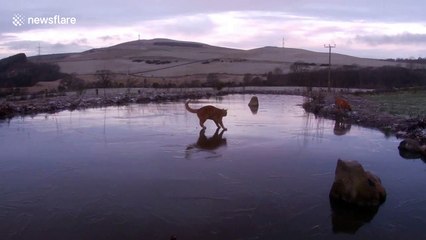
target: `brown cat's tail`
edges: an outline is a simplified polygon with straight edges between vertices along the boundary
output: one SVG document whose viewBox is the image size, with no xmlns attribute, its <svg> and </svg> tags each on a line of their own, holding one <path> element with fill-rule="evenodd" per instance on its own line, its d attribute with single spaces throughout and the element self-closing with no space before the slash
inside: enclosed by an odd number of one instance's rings
<svg viewBox="0 0 426 240">
<path fill-rule="evenodd" d="M 197 113 L 197 109 L 193 109 L 189 107 L 189 100 L 185 102 L 185 106 L 186 110 L 192 113 Z"/>
</svg>

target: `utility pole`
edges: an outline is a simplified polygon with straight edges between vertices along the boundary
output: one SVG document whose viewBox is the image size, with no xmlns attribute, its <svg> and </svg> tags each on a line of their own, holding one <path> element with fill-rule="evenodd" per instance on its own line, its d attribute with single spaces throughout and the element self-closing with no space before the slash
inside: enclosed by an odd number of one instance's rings
<svg viewBox="0 0 426 240">
<path fill-rule="evenodd" d="M 283 36 L 282 41 L 282 48 L 286 47 L 285 46 L 285 40 Z"/>
<path fill-rule="evenodd" d="M 331 45 L 331 44 L 326 45 L 325 43 L 324 46 L 324 47 L 329 49 L 329 61 L 328 68 L 329 66 L 328 77 L 328 92 L 332 91 L 331 90 L 331 48 L 336 48 L 336 44 Z"/>
<path fill-rule="evenodd" d="M 37 56 L 38 61 L 40 61 L 41 49 L 40 43 L 39 43 L 37 48 L 38 52 L 38 58 Z"/>
</svg>

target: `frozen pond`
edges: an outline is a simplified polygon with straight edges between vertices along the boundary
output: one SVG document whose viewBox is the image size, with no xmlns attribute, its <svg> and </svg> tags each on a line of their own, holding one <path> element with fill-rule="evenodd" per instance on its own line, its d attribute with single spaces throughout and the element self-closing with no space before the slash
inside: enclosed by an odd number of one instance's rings
<svg viewBox="0 0 426 240">
<path fill-rule="evenodd" d="M 232 95 L 217 99 L 211 99 L 191 104 L 195 108 L 210 104 L 228 109 L 228 116 L 223 119 L 228 131 L 215 133 L 216 127 L 210 120 L 205 133 L 201 132 L 196 115 L 186 111 L 183 102 L 158 104 L 135 105 L 69 112 L 13 119 L 8 122 L 0 122 L 0 239 L 170 239 L 170 235 L 176 235 L 178 240 L 193 239 L 426 239 L 426 164 L 420 159 L 408 160 L 400 157 L 397 148 L 400 141 L 392 137 L 386 138 L 381 132 L 356 126 L 346 126 L 346 130 L 335 129 L 335 121 L 319 119 L 305 113 L 301 106 L 303 98 L 299 96 L 271 95 L 258 95 L 260 104 L 257 114 L 253 114 L 247 106 L 251 95 Z M 344 213 L 332 209 L 328 196 L 334 177 L 335 166 L 338 158 L 358 161 L 367 169 L 380 176 L 388 194 L 386 202 L 376 212 L 360 218 L 356 213 Z"/>
</svg>

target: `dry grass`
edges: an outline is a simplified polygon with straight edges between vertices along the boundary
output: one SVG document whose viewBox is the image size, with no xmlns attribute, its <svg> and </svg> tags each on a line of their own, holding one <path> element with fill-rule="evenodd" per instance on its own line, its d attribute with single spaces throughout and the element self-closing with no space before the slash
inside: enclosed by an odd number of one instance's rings
<svg viewBox="0 0 426 240">
<path fill-rule="evenodd" d="M 376 102 L 379 106 L 379 111 L 387 112 L 393 115 L 412 117 L 426 117 L 426 90 L 408 90 L 406 91 L 402 91 L 369 95 L 366 97 L 370 100 Z"/>
</svg>

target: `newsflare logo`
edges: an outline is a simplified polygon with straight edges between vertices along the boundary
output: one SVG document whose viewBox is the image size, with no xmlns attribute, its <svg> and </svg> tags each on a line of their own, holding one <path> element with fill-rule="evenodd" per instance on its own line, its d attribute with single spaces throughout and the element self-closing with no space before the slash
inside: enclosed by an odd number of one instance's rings
<svg viewBox="0 0 426 240">
<path fill-rule="evenodd" d="M 75 17 L 64 17 L 57 14 L 52 16 L 42 17 L 25 17 L 24 15 L 20 14 L 14 14 L 12 17 L 12 24 L 17 27 L 19 27 L 25 25 L 25 24 L 30 25 L 65 25 L 72 24 L 72 25 L 76 24 L 77 20 Z"/>
<path fill-rule="evenodd" d="M 14 14 L 14 16 L 12 18 L 12 24 L 15 26 L 20 26 L 24 25 L 25 21 L 25 19 L 23 15 L 19 14 Z"/>
</svg>

